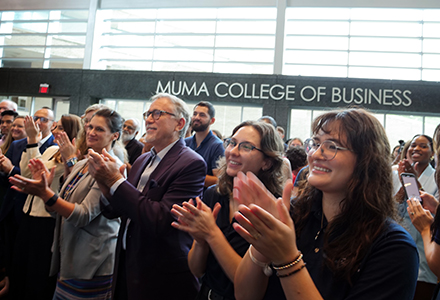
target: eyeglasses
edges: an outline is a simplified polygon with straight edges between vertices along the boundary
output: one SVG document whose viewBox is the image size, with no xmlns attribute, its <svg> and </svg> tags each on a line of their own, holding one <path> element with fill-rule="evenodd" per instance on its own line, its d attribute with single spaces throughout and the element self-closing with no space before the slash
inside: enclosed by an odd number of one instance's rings
<svg viewBox="0 0 440 300">
<path fill-rule="evenodd" d="M 238 145 L 238 148 L 239 152 L 245 153 L 249 153 L 253 150 L 255 149 L 265 154 L 262 150 L 254 146 L 249 142 L 242 142 L 238 144 L 237 143 L 236 141 L 231 139 L 232 138 L 228 138 L 224 140 L 224 148 L 226 149 L 230 148 L 230 150 L 234 148 Z"/>
<path fill-rule="evenodd" d="M 162 114 L 168 114 L 174 116 L 176 115 L 174 114 L 163 110 L 159 110 L 155 109 L 157 110 L 149 111 L 145 112 L 143 115 L 144 120 L 147 120 L 150 115 L 152 115 L 153 119 L 158 121 Z"/>
<path fill-rule="evenodd" d="M 35 123 L 36 121 L 41 120 L 41 122 L 46 123 L 50 121 L 54 121 L 50 119 L 44 117 L 34 116 L 33 119 Z"/>
<path fill-rule="evenodd" d="M 310 156 L 314 154 L 316 150 L 321 149 L 321 153 L 323 157 L 327 160 L 331 160 L 334 159 L 336 155 L 338 150 L 344 150 L 353 151 L 350 149 L 338 146 L 335 142 L 330 140 L 326 140 L 321 143 L 317 143 L 314 139 L 310 138 L 305 141 L 304 145 L 306 153 Z"/>
</svg>

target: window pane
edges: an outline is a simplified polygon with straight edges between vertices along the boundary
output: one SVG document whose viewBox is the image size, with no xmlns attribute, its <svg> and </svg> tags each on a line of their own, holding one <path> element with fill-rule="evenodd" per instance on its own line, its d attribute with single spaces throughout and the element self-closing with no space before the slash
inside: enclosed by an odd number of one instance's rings
<svg viewBox="0 0 440 300">
<path fill-rule="evenodd" d="M 422 72 L 422 80 L 433 81 L 440 81 L 440 70 L 430 70 L 424 69 Z"/>
<path fill-rule="evenodd" d="M 116 59 L 120 60 L 125 59 L 148 60 L 153 58 L 153 49 L 151 48 L 104 48 L 102 52 L 102 58 L 105 59 Z"/>
<path fill-rule="evenodd" d="M 421 43 L 420 39 L 398 38 L 385 38 L 377 37 L 379 38 L 356 37 L 350 37 L 350 50 L 359 50 L 382 51 L 390 51 L 403 52 L 401 51 L 410 52 L 421 52 Z"/>
<path fill-rule="evenodd" d="M 350 64 L 355 65 L 379 66 L 400 67 L 419 68 L 421 64 L 421 58 L 419 54 L 388 53 L 379 53 L 357 52 L 350 52 Z"/>
<path fill-rule="evenodd" d="M 314 49 L 321 50 L 319 49 L 328 50 L 348 50 L 349 41 L 349 37 L 325 37 L 319 36 L 321 37 L 307 36 L 287 36 L 285 40 L 285 48 L 302 49 Z"/>
<path fill-rule="evenodd" d="M 293 138 L 298 137 L 303 141 L 311 136 L 312 110 L 291 109 L 290 122 L 290 132 L 289 139 Z"/>
<path fill-rule="evenodd" d="M 67 36 L 56 35 L 52 36 L 49 36 L 47 41 L 47 45 L 50 46 L 50 45 L 57 46 L 85 46 L 85 36 Z"/>
<path fill-rule="evenodd" d="M 398 140 L 410 140 L 414 135 L 423 133 L 423 117 L 419 116 L 404 115 L 400 115 L 386 114 L 386 132 L 391 145 L 397 144 Z"/>
<path fill-rule="evenodd" d="M 416 37 L 420 37 L 422 32 L 422 28 L 420 23 L 416 22 L 412 23 L 408 22 L 407 23 L 403 22 L 372 22 L 352 21 L 350 28 L 350 32 L 352 35 L 371 36 L 389 36 Z"/>
<path fill-rule="evenodd" d="M 423 57 L 423 68 L 439 68 L 440 70 L 440 54 L 424 54 Z"/>
<path fill-rule="evenodd" d="M 150 47 L 155 44 L 154 43 L 154 36 L 142 35 L 103 35 L 101 41 L 102 46 L 110 46 L 114 45 L 125 46 L 139 46 Z"/>
<path fill-rule="evenodd" d="M 247 48 L 266 48 L 273 49 L 275 44 L 275 36 L 271 35 L 271 36 L 256 35 L 256 36 L 251 35 L 245 36 L 223 35 L 219 35 L 215 37 L 215 43 L 216 47 L 224 47 Z"/>
<path fill-rule="evenodd" d="M 302 65 L 285 65 L 283 69 L 283 74 L 290 75 L 313 76 L 317 76 L 318 73 L 320 76 L 331 77 L 347 77 L 347 68 L 344 66 L 340 67 L 336 66 L 324 66 Z"/>
<path fill-rule="evenodd" d="M 104 24 L 111 26 L 104 32 L 115 33 L 154 33 L 155 29 L 155 21 L 139 21 L 135 22 L 131 21 L 114 21 Z"/>
<path fill-rule="evenodd" d="M 159 20 L 156 24 L 156 32 L 159 33 L 214 33 L 216 29 L 216 25 L 215 21 L 169 21 Z"/>
<path fill-rule="evenodd" d="M 241 32 L 239 33 L 258 34 L 272 34 L 275 32 L 276 22 L 274 21 L 261 21 L 257 22 L 243 21 L 224 21 L 221 20 L 217 22 L 216 33 L 234 33 Z"/>
<path fill-rule="evenodd" d="M 348 22 L 332 21 L 321 21 L 288 21 L 286 25 L 286 34 L 292 34 L 325 35 L 348 35 L 349 33 L 350 27 Z"/>
<path fill-rule="evenodd" d="M 84 48 L 69 48 L 56 47 L 52 48 L 47 48 L 46 54 L 46 58 L 50 57 L 51 58 L 69 58 L 74 59 L 83 58 L 84 56 Z"/>
<path fill-rule="evenodd" d="M 429 135 L 427 136 L 433 137 L 435 129 L 440 123 L 440 117 L 428 117 L 428 115 L 425 119 L 424 134 Z"/>
<path fill-rule="evenodd" d="M 154 60 L 167 60 L 174 61 L 178 60 L 185 61 L 208 61 L 212 62 L 213 58 L 213 49 L 195 49 L 175 48 L 177 49 L 169 48 L 163 48 L 154 52 Z"/>
<path fill-rule="evenodd" d="M 240 49 L 233 50 L 229 50 L 217 49 L 215 52 L 215 61 L 235 61 L 250 62 L 257 61 L 271 63 L 273 60 L 274 54 L 274 50 L 238 50 Z"/>
<path fill-rule="evenodd" d="M 286 63 L 311 64 L 320 64 L 343 65 L 347 65 L 348 61 L 348 53 L 340 51 L 308 51 L 292 50 L 288 50 L 285 57 Z"/>
<path fill-rule="evenodd" d="M 47 23 L 1 23 L 0 32 L 1 33 L 9 34 L 36 33 L 46 33 L 47 31 Z"/>
<path fill-rule="evenodd" d="M 215 63 L 213 72 L 226 73 L 236 73 L 259 74 L 272 74 L 273 72 L 273 65 L 253 64 L 230 63 Z"/>
<path fill-rule="evenodd" d="M 44 51 L 45 51 L 44 47 L 15 47 L 11 48 L 4 48 L 3 53 L 3 57 L 8 58 L 43 58 L 44 56 Z"/>
<path fill-rule="evenodd" d="M 49 33 L 85 33 L 87 29 L 87 23 L 73 22 L 51 22 L 53 23 L 49 23 Z"/>
<path fill-rule="evenodd" d="M 424 23 L 423 29 L 423 33 L 425 37 L 431 37 L 440 38 L 440 23 Z"/>
<path fill-rule="evenodd" d="M 7 35 L 9 36 L 5 36 L 4 43 L 4 45 L 17 46 L 23 45 L 44 46 L 46 43 L 46 35 Z"/>
<path fill-rule="evenodd" d="M 423 42 L 423 51 L 426 52 L 436 53 L 440 53 L 440 39 L 424 39 Z"/>
<path fill-rule="evenodd" d="M 76 61 L 73 60 L 63 61 L 50 60 L 49 63 L 49 67 L 52 68 L 61 68 L 78 69 L 82 69 L 83 67 L 83 62 L 82 60 Z"/>
<path fill-rule="evenodd" d="M 13 20 L 47 20 L 48 18 L 48 12 L 46 11 L 13 11 L 11 12 L 3 12 L 2 15 L 2 21 Z"/>
<path fill-rule="evenodd" d="M 419 80 L 416 78 L 420 78 L 420 69 L 410 69 L 388 68 L 361 67 L 349 67 L 349 77 L 360 78 L 369 78 L 390 79 L 413 80 Z"/>
<path fill-rule="evenodd" d="M 177 36 L 163 35 L 156 35 L 155 40 L 152 36 L 151 39 L 154 39 L 155 45 L 159 47 L 170 47 L 174 46 L 195 47 L 214 47 L 215 37 L 214 35 L 201 35 L 181 36 L 175 35 Z M 151 41 L 150 45 L 154 43 Z"/>
<path fill-rule="evenodd" d="M 194 62 L 164 62 L 154 61 L 152 70 L 155 71 L 180 71 L 201 72 L 212 72 L 212 63 Z"/>
</svg>

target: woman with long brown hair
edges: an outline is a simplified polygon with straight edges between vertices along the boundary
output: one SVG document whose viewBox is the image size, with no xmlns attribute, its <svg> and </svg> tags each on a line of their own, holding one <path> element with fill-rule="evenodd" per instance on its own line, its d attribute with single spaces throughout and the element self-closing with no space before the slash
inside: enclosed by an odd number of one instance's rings
<svg viewBox="0 0 440 300">
<path fill-rule="evenodd" d="M 278 195 L 282 194 L 282 169 L 283 161 L 282 157 L 283 147 L 281 139 L 273 126 L 262 122 L 246 121 L 234 128 L 232 137 L 225 140 L 225 157 L 220 160 L 218 171 L 218 184 L 207 189 L 204 194 L 203 202 L 198 198 L 194 201 L 184 202 L 182 206 L 174 205 L 172 212 L 178 219 L 172 226 L 189 233 L 194 237 L 194 242 L 188 256 L 189 266 L 193 274 L 202 279 L 202 287 L 196 299 L 234 299 L 234 290 L 233 281 L 236 269 L 243 256 L 250 245 L 234 231 L 233 226 L 235 222 L 234 213 L 238 211 L 238 204 L 234 199 L 232 193 L 234 179 L 241 173 L 255 174 L 271 192 Z"/>
<path fill-rule="evenodd" d="M 383 127 L 373 115 L 362 109 L 351 109 L 328 112 L 316 118 L 312 125 L 313 137 L 305 142 L 309 165 L 308 183 L 300 196 L 292 201 L 291 218 L 288 209 L 291 184 L 286 185 L 283 199 L 276 199 L 261 187 L 255 179 L 248 177 L 234 182 L 234 194 L 240 202 L 246 203 L 250 199 L 255 199 L 255 204 L 241 206 L 235 217 L 239 223 L 234 225 L 239 234 L 252 244 L 239 266 L 235 275 L 236 298 L 242 299 L 413 299 L 418 266 L 418 255 L 414 242 L 406 231 L 393 220 L 395 213 L 393 200 L 390 161 L 390 147 Z M 272 269 L 273 275 L 268 277 L 267 269 Z"/>
</svg>

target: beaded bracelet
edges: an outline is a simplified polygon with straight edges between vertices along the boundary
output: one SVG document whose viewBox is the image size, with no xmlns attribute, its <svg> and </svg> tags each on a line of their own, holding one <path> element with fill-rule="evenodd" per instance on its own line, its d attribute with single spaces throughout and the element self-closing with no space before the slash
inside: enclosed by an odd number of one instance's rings
<svg viewBox="0 0 440 300">
<path fill-rule="evenodd" d="M 263 268 L 263 272 L 266 276 L 270 277 L 271 276 L 273 272 L 269 265 L 270 264 L 264 263 L 256 259 L 253 255 L 251 250 L 252 246 L 252 244 L 249 248 L 249 255 L 253 263 L 262 268 Z"/>
<path fill-rule="evenodd" d="M 293 261 L 285 265 L 279 266 L 272 265 L 275 270 L 283 270 L 292 267 L 298 263 L 302 260 L 303 256 L 302 252 L 300 250 L 300 253 L 297 258 Z"/>
<path fill-rule="evenodd" d="M 287 274 L 281 275 L 279 275 L 278 271 L 276 274 L 279 278 L 283 278 L 288 277 L 296 273 L 297 273 L 306 267 L 306 263 L 303 264 L 305 265 L 303 265 L 299 268 Z"/>
</svg>

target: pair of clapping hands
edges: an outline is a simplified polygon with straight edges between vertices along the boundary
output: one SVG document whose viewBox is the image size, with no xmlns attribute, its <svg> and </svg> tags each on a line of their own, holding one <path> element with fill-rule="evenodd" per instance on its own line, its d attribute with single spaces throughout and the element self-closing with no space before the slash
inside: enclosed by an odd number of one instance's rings
<svg viewBox="0 0 440 300">
<path fill-rule="evenodd" d="M 241 171 L 234 179 L 233 197 L 239 204 L 239 211 L 233 214 L 238 223 L 233 223 L 234 229 L 262 255 L 269 261 L 276 263 L 282 263 L 291 260 L 292 254 L 298 252 L 295 233 L 294 223 L 289 214 L 290 200 L 293 185 L 290 179 L 286 184 L 284 189 L 282 198 L 277 199 L 268 191 L 264 185 L 253 173 L 249 172 L 245 175 Z M 174 205 L 171 212 L 178 220 L 171 225 L 181 230 L 188 232 L 197 240 L 196 232 L 193 231 L 193 226 L 200 214 L 211 214 L 214 221 L 221 206 L 217 203 L 212 212 L 209 207 L 198 198 L 187 202 L 183 202 L 182 206 Z"/>
</svg>

